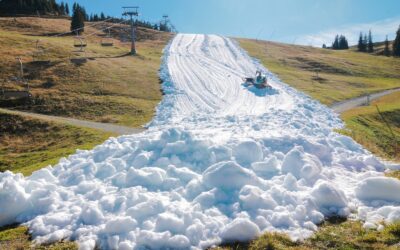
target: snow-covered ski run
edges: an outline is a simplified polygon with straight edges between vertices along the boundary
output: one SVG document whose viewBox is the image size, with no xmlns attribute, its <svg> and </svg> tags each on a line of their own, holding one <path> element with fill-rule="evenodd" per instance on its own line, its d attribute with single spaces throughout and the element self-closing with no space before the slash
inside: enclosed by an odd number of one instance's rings
<svg viewBox="0 0 400 250">
<path fill-rule="evenodd" d="M 333 131 L 342 127 L 342 122 L 331 110 L 285 84 L 250 57 L 231 39 L 213 35 L 178 34 L 166 49 L 161 74 L 165 96 L 157 109 L 157 114 L 146 132 L 140 134 L 113 138 L 89 151 L 79 151 L 56 165 L 36 172 L 27 177 L 9 172 L 0 173 L 0 226 L 17 222 L 26 223 L 37 243 L 51 242 L 66 239 L 78 241 L 81 249 L 92 249 L 96 246 L 103 249 L 201 249 L 228 241 L 247 241 L 267 231 L 285 232 L 295 240 L 311 236 L 326 216 L 338 215 L 363 220 L 365 227 L 375 228 L 400 219 L 400 181 L 384 177 L 385 168 L 399 166 L 385 165 L 350 138 Z M 273 90 L 242 87 L 242 77 L 253 75 L 259 69 L 266 73 Z"/>
</svg>

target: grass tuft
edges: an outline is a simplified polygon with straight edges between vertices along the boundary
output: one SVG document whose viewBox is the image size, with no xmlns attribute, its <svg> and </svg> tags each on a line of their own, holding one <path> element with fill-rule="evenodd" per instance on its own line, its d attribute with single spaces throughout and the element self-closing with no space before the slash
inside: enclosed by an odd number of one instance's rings
<svg viewBox="0 0 400 250">
<path fill-rule="evenodd" d="M 360 221 L 345 221 L 339 220 L 331 222 L 327 221 L 322 224 L 317 232 L 310 238 L 303 241 L 295 242 L 291 241 L 285 234 L 275 233 L 266 233 L 254 240 L 248 243 L 232 244 L 215 248 L 215 249 L 234 250 L 302 250 L 325 249 L 398 249 L 400 240 L 400 222 L 386 226 L 382 231 L 364 229 Z"/>
</svg>

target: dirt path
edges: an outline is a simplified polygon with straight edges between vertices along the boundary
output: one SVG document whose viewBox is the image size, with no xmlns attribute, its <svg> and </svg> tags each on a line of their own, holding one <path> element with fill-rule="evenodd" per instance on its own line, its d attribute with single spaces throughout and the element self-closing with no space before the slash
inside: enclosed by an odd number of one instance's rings
<svg viewBox="0 0 400 250">
<path fill-rule="evenodd" d="M 336 103 L 330 106 L 335 112 L 339 114 L 351 109 L 364 105 L 368 102 L 368 96 L 366 95 L 364 96 L 363 96 L 351 99 Z M 400 91 L 400 88 L 396 88 L 398 89 L 393 89 L 384 91 L 369 95 L 369 100 L 372 101 L 379 98 L 384 96 L 395 92 Z"/>
<path fill-rule="evenodd" d="M 134 128 L 123 126 L 105 123 L 94 122 L 62 117 L 45 115 L 34 113 L 18 111 L 5 109 L 0 108 L 0 111 L 6 113 L 25 116 L 49 121 L 62 123 L 71 125 L 96 129 L 117 134 L 118 135 L 126 135 L 139 133 L 145 131 L 145 129 Z"/>
<path fill-rule="evenodd" d="M 11 114 L 27 116 L 33 118 L 56 122 L 64 123 L 72 125 L 96 129 L 117 134 L 118 135 L 126 135 L 139 133 L 145 131 L 145 129 L 137 128 L 133 128 L 119 125 L 104 123 L 81 120 L 70 118 L 60 117 L 27 112 L 6 109 L 0 108 L 0 111 Z M 361 106 L 367 103 L 367 96 L 358 97 L 333 104 L 331 107 L 335 112 L 339 114 L 356 107 Z M 372 101 L 379 98 L 384 96 L 395 92 L 400 91 L 400 87 L 396 89 L 393 89 L 384 91 L 370 95 L 369 99 Z"/>
</svg>

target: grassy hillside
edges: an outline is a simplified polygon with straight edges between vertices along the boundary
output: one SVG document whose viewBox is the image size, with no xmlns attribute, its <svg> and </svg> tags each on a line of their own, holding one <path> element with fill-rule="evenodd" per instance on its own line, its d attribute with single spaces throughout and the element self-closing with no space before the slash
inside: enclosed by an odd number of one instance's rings
<svg viewBox="0 0 400 250">
<path fill-rule="evenodd" d="M 155 107 L 161 99 L 161 94 L 158 73 L 161 61 L 162 50 L 171 37 L 171 34 L 142 28 L 138 28 L 137 56 L 129 56 L 130 47 L 129 38 L 125 31 L 128 27 L 122 24 L 113 26 L 111 31 L 114 47 L 104 47 L 100 44 L 105 35 L 101 30 L 112 24 L 100 23 L 87 23 L 84 35 L 97 34 L 86 39 L 88 46 L 84 53 L 79 53 L 74 46 L 74 37 L 69 35 L 53 36 L 69 31 L 70 21 L 66 19 L 57 19 L 26 17 L 0 18 L 0 53 L 2 57 L 0 70 L 1 88 L 7 90 L 19 90 L 24 88 L 11 80 L 19 74 L 19 67 L 15 58 L 20 55 L 24 63 L 24 76 L 29 82 L 33 99 L 28 101 L 0 100 L 0 107 L 68 117 L 120 124 L 137 127 L 147 123 L 153 116 Z M 103 132 L 62 125 L 0 113 L 0 171 L 10 170 L 29 174 L 34 170 L 56 162 L 61 158 L 75 152 L 76 148 L 88 149 L 102 142 L 112 134 Z M 70 59 L 82 57 L 88 58 L 88 62 L 81 65 L 74 64 Z M 37 56 L 37 60 L 33 60 L 32 55 L 36 53 L 37 40 L 40 49 L 45 51 Z"/>
<path fill-rule="evenodd" d="M 385 41 L 382 42 L 375 42 L 374 45 L 374 51 L 371 53 L 374 55 L 384 56 Z M 351 50 L 356 51 L 358 50 L 357 45 L 349 47 Z M 391 53 L 392 49 L 393 41 L 389 41 L 389 47 Z"/>
<path fill-rule="evenodd" d="M 325 104 L 329 105 L 333 103 L 370 93 L 393 88 L 400 87 L 400 60 L 392 57 L 377 56 L 356 52 L 352 50 L 342 51 L 338 51 L 308 47 L 245 39 L 239 39 L 239 43 L 252 56 L 259 59 L 270 70 L 276 74 L 285 82 L 306 93 Z"/>
<path fill-rule="evenodd" d="M 327 105 L 369 93 L 400 87 L 400 59 L 396 58 L 356 52 L 354 48 L 346 51 L 338 51 L 308 47 L 245 39 L 239 39 L 240 44 L 254 57 L 260 59 L 263 64 L 285 82 Z M 399 93 L 382 98 L 368 107 L 362 107 L 347 112 L 342 115 L 348 129 L 341 131 L 347 135 L 352 136 L 355 140 L 373 152 L 385 158 L 399 160 L 399 118 L 400 110 Z M 375 105 L 379 106 L 383 114 L 383 120 L 376 109 Z M 388 122 L 393 132 L 389 130 L 384 120 Z"/>
<path fill-rule="evenodd" d="M 19 71 L 15 58 L 20 55 L 23 59 L 25 70 L 25 76 L 29 81 L 33 98 L 33 102 L 0 102 L 0 106 L 54 115 L 79 118 L 96 121 L 116 123 L 136 127 L 144 124 L 152 118 L 155 107 L 161 99 L 161 95 L 158 74 L 163 49 L 171 37 L 172 34 L 139 28 L 137 45 L 138 55 L 134 57 L 127 55 L 130 49 L 129 39 L 125 31 L 128 27 L 124 25 L 117 25 L 112 28 L 111 32 L 114 38 L 115 47 L 103 47 L 99 44 L 105 35 L 100 29 L 110 24 L 97 23 L 95 27 L 88 27 L 94 23 L 87 23 L 84 35 L 96 33 L 100 34 L 87 38 L 88 47 L 84 53 L 79 53 L 74 46 L 74 37 L 69 35 L 57 37 L 48 37 L 55 34 L 69 31 L 70 22 L 65 19 L 45 19 L 26 17 L 19 18 L 0 18 L 0 52 L 2 59 L 0 70 L 0 79 L 5 80 L 17 75 Z M 32 53 L 36 53 L 36 40 L 46 53 L 39 55 L 39 62 L 33 62 Z M 82 65 L 71 63 L 70 58 L 89 58 L 88 62 Z M 11 81 L 4 81 L 4 89 L 15 89 L 22 88 Z"/>
<path fill-rule="evenodd" d="M 342 118 L 346 123 L 347 129 L 342 132 L 352 137 L 374 153 L 386 158 L 400 161 L 400 92 L 397 92 L 383 97 L 377 100 L 372 102 L 370 106 L 359 107 L 348 111 L 342 114 Z M 380 114 L 377 109 L 376 106 L 378 106 Z"/>
<path fill-rule="evenodd" d="M 113 134 L 90 129 L 82 128 L 66 125 L 62 125 L 5 113 L 0 113 L 0 171 L 10 170 L 14 172 L 20 172 L 25 175 L 29 175 L 34 171 L 47 166 L 57 163 L 61 157 L 65 157 L 73 153 L 78 149 L 90 149 L 103 142 Z"/>
</svg>

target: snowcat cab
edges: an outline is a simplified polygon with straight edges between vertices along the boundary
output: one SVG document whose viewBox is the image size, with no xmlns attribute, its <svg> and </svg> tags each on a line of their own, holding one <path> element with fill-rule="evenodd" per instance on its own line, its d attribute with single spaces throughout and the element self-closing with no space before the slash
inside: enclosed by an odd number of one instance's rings
<svg viewBox="0 0 400 250">
<path fill-rule="evenodd" d="M 271 87 L 267 82 L 267 78 L 266 76 L 262 74 L 262 72 L 258 70 L 255 77 L 248 77 L 244 78 L 245 83 L 243 83 L 247 86 L 253 86 L 260 89 L 267 88 L 271 88 Z"/>
</svg>

